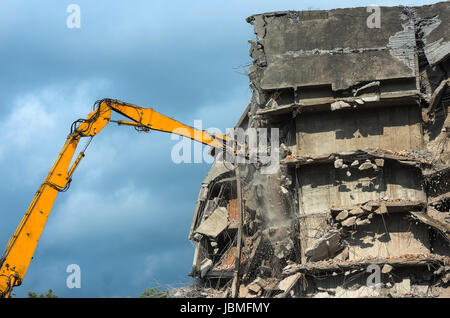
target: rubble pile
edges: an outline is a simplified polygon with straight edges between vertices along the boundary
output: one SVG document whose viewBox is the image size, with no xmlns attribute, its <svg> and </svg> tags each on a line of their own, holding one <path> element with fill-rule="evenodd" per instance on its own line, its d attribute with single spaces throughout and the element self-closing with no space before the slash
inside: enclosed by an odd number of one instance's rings
<svg viewBox="0 0 450 318">
<path fill-rule="evenodd" d="M 380 7 L 381 28 L 369 27 L 367 8 L 338 9 L 327 11 L 288 11 L 253 15 L 246 20 L 255 28 L 256 40 L 250 41 L 253 63 L 248 71 L 253 97 L 236 128 L 278 128 L 280 137 L 280 166 L 275 174 L 261 173 L 261 164 L 237 164 L 216 160 L 202 184 L 189 236 L 196 246 L 191 276 L 214 297 L 450 297 L 450 120 L 448 114 L 450 103 L 450 2 L 419 7 Z M 379 280 L 370 285 L 370 275 L 378 275 Z"/>
</svg>

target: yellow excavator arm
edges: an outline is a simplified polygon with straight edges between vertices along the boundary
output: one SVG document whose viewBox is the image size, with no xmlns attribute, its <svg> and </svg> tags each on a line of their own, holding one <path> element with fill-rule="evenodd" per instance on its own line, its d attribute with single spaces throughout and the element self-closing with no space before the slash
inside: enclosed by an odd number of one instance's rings
<svg viewBox="0 0 450 318">
<path fill-rule="evenodd" d="M 58 193 L 68 189 L 74 172 L 84 155 L 86 149 L 93 137 L 97 134 L 110 122 L 114 122 L 120 125 L 128 125 L 144 131 L 155 130 L 177 134 L 216 148 L 226 150 L 226 136 L 218 134 L 212 135 L 205 131 L 193 128 L 161 114 L 150 108 L 144 108 L 117 100 L 109 99 L 103 99 L 95 103 L 95 110 L 88 115 L 86 119 L 81 119 L 74 122 L 61 152 L 46 178 L 39 188 L 15 232 L 0 259 L 0 297 L 9 297 L 13 287 L 20 285 L 25 275 L 48 217 Z M 89 137 L 90 139 L 83 150 L 78 154 L 74 162 L 70 166 L 81 137 Z M 130 119 L 115 121 L 111 120 L 111 111 L 114 111 Z"/>
</svg>

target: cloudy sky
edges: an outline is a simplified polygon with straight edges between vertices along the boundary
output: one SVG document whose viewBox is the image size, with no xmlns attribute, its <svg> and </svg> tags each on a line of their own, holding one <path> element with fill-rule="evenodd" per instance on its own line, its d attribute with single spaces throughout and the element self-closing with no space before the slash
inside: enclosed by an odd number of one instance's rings
<svg viewBox="0 0 450 318">
<path fill-rule="evenodd" d="M 107 97 L 119 99 L 146 107 L 150 107 L 190 125 L 197 119 L 203 120 L 203 128 L 216 127 L 224 131 L 235 124 L 246 107 L 251 96 L 244 67 L 250 63 L 248 39 L 254 39 L 252 27 L 244 21 L 250 15 L 269 11 L 325 9 L 371 5 L 374 1 L 209 0 L 135 1 L 97 0 L 0 0 L 0 166 L 0 214 L 0 248 L 4 248 L 62 147 L 72 122 L 90 112 L 95 100 Z M 22 286 L 15 289 L 17 297 L 26 297 L 28 291 L 43 292 L 51 288 L 61 297 L 138 297 L 145 288 L 160 285 L 165 288 L 188 284 L 194 248 L 187 238 L 200 185 L 209 168 L 209 164 L 175 164 L 171 159 L 171 150 L 176 143 L 170 135 L 157 132 L 139 133 L 130 128 L 110 125 L 95 137 L 74 177 L 70 190 L 58 196 Z M 81 269 L 81 289 L 69 289 L 66 285 L 68 264 L 78 264 Z M 66 23 L 69 14 L 65 10 L 73 2 L 81 7 L 81 29 L 68 29 Z M 377 1 L 378 5 L 420 5 L 437 1 Z"/>
</svg>

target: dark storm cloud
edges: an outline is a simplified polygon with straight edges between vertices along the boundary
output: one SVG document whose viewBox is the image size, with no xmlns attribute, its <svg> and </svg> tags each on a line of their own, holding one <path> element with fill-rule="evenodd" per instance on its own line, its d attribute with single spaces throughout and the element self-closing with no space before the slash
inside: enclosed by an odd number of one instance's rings
<svg viewBox="0 0 450 318">
<path fill-rule="evenodd" d="M 54 6 L 41 6 L 39 2 L 23 2 L 22 6 L 15 5 L 14 13 L 15 19 L 14 26 L 0 33 L 3 45 L 1 50 L 3 75 L 0 81 L 4 101 L 11 101 L 8 95 L 10 91 L 15 93 L 32 88 L 41 87 L 57 82 L 73 82 L 87 79 L 106 79 L 112 83 L 110 89 L 93 95 L 99 98 L 108 93 L 117 98 L 131 99 L 133 103 L 159 105 L 166 110 L 176 111 L 178 116 L 195 108 L 205 101 L 215 101 L 226 98 L 230 89 L 234 88 L 237 81 L 246 85 L 246 79 L 237 75 L 232 68 L 248 62 L 246 41 L 251 30 L 242 19 L 234 24 L 216 11 L 214 17 L 206 15 L 201 19 L 202 15 L 187 5 L 180 5 L 181 9 L 176 5 L 161 6 L 150 2 L 136 2 L 129 7 L 114 1 L 97 1 L 95 5 L 87 1 L 79 1 L 82 11 L 82 27 L 78 31 L 65 28 L 66 5 L 65 1 L 56 1 Z M 204 82 L 215 83 L 215 90 L 205 86 Z M 6 21 L 12 20 L 7 11 L 2 11 Z M 1 108 L 7 109 L 7 104 Z"/>
</svg>

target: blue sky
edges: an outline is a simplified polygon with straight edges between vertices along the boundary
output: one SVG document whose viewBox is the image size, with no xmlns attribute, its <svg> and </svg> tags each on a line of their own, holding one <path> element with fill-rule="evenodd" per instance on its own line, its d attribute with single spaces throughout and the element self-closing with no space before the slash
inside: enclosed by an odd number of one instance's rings
<svg viewBox="0 0 450 318">
<path fill-rule="evenodd" d="M 107 97 L 119 99 L 146 107 L 150 107 L 190 125 L 197 119 L 203 120 L 203 128 L 216 127 L 224 131 L 235 124 L 250 101 L 251 93 L 242 67 L 250 63 L 248 39 L 254 39 L 252 26 L 245 22 L 245 18 L 256 13 L 283 10 L 327 9 L 371 5 L 414 5 L 431 4 L 437 1 L 309 1 L 223 0 L 174 1 L 56 0 L 1 0 L 0 5 L 0 128 L 0 200 L 2 204 L 0 228 L 0 247 L 4 248 L 52 165 L 64 142 L 72 122 L 90 112 L 95 100 Z M 74 177 L 70 190 L 58 196 L 22 286 L 15 289 L 16 296 L 26 297 L 28 291 L 43 292 L 51 288 L 61 297 L 138 297 L 145 288 L 154 286 L 173 287 L 188 283 L 194 249 L 187 237 L 200 185 L 209 168 L 209 164 L 174 164 L 171 159 L 171 150 L 175 143 L 168 134 L 153 132 L 149 134 L 139 133 L 132 129 L 110 125 L 95 137 Z M 81 269 L 81 289 L 66 288 L 66 266 L 77 263 Z M 81 29 L 66 28 L 67 7 L 72 2 L 81 7 Z"/>
</svg>

